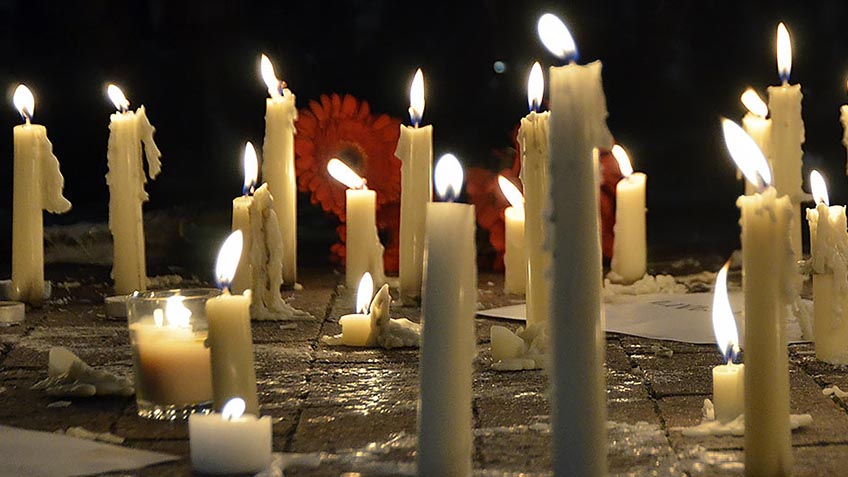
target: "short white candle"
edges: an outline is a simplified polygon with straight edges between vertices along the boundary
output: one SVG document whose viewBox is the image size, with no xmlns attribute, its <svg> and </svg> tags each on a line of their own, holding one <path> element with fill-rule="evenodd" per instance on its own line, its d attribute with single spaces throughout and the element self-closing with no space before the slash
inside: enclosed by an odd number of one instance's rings
<svg viewBox="0 0 848 477">
<path fill-rule="evenodd" d="M 729 260 L 718 273 L 715 284 L 712 312 L 713 326 L 717 344 L 727 363 L 714 367 L 712 371 L 713 381 L 713 400 L 716 419 L 723 422 L 728 422 L 734 419 L 744 412 L 744 365 L 735 365 L 733 359 L 738 352 L 738 334 L 735 320 L 727 294 L 727 274 L 729 266 Z"/>
<path fill-rule="evenodd" d="M 272 422 L 269 416 L 258 418 L 254 415 L 244 414 L 245 404 L 241 398 L 233 398 L 224 407 L 221 413 L 203 414 L 191 414 L 189 419 L 190 455 L 193 469 L 201 473 L 214 474 L 255 473 L 261 471 L 270 463 L 272 448 Z"/>
<path fill-rule="evenodd" d="M 258 179 L 258 161 L 253 144 L 247 141 L 243 156 L 244 178 L 243 195 L 233 200 L 232 231 L 240 230 L 243 235 L 243 245 L 241 255 L 230 288 L 233 293 L 240 294 L 251 287 L 252 279 L 250 253 L 251 234 L 250 217 L 250 208 L 254 201 L 253 196 Z"/>
<path fill-rule="evenodd" d="M 412 126 L 400 125 L 400 134 L 395 154 L 402 161 L 401 178 L 400 247 L 399 258 L 399 286 L 402 299 L 416 299 L 420 296 L 422 279 L 422 265 L 424 245 L 426 204 L 432 201 L 432 188 L 431 181 L 433 156 L 432 147 L 433 125 L 420 127 L 425 104 L 423 73 L 419 68 L 414 76 L 410 91 L 410 106 L 409 110 Z"/>
<path fill-rule="evenodd" d="M 772 120 L 767 118 L 768 114 L 768 107 L 754 89 L 748 87 L 739 98 L 748 111 L 742 119 L 742 125 L 745 131 L 749 134 L 768 160 L 770 156 Z M 744 181 L 746 196 L 751 194 L 756 191 L 754 187 L 749 181 Z M 741 173 L 737 176 L 741 179 Z"/>
<path fill-rule="evenodd" d="M 509 179 L 499 175 L 498 180 L 500 188 L 510 204 L 504 211 L 505 225 L 505 251 L 504 260 L 505 270 L 504 293 L 524 294 L 526 287 L 527 265 L 527 257 L 525 249 L 525 217 L 524 198 L 521 192 Z"/>
<path fill-rule="evenodd" d="M 377 330 L 372 325 L 372 321 L 369 311 L 369 304 L 373 294 L 374 284 L 371 274 L 366 272 L 362 275 L 357 289 L 356 306 L 356 313 L 342 316 L 339 320 L 342 330 L 341 344 L 349 346 L 355 346 L 362 347 L 375 346 L 377 343 Z"/>
<path fill-rule="evenodd" d="M 148 120 L 144 106 L 139 107 L 135 112 L 129 110 L 129 102 L 118 87 L 110 84 L 106 91 L 118 111 L 110 116 L 108 151 L 108 172 L 106 177 L 110 192 L 109 215 L 109 224 L 114 243 L 112 276 L 116 293 L 123 294 L 146 290 L 147 282 L 142 207 L 142 202 L 149 200 L 143 185 L 147 182 L 142 161 L 142 142 L 150 179 L 154 180 L 161 170 L 160 160 L 161 154 L 153 139 L 155 129 Z"/>
<path fill-rule="evenodd" d="M 271 98 L 266 98 L 266 127 L 263 148 L 263 175 L 274 198 L 274 208 L 279 224 L 282 240 L 282 276 L 284 283 L 292 285 L 296 282 L 297 262 L 297 201 L 296 178 L 294 162 L 294 136 L 296 132 L 294 122 L 297 118 L 295 95 L 277 78 L 273 65 L 264 53 L 261 57 L 261 73 Z"/>
<path fill-rule="evenodd" d="M 348 167 L 345 163 L 336 158 L 332 158 L 327 164 L 327 169 L 330 175 L 338 181 L 348 187 L 346 191 L 346 236 L 345 245 L 346 283 L 347 287 L 352 289 L 357 286 L 364 273 L 370 273 L 378 283 L 382 283 L 385 277 L 384 272 L 383 254 L 384 248 L 379 239 L 376 221 L 376 192 L 367 188 L 365 180 Z"/>
<path fill-rule="evenodd" d="M 16 299 L 33 304 L 42 303 L 44 295 L 43 210 L 53 213 L 64 213 L 71 209 L 71 203 L 63 197 L 63 177 L 60 172 L 58 160 L 54 155 L 45 127 L 31 123 L 35 103 L 33 95 L 25 85 L 18 85 L 12 100 L 26 123 L 14 127 L 13 217 L 12 238 L 12 266 L 11 275 L 13 295 Z"/>
<path fill-rule="evenodd" d="M 623 176 L 616 186 L 616 205 L 613 254 L 611 262 L 611 270 L 618 280 L 627 283 L 632 283 L 640 279 L 645 275 L 647 260 L 645 215 L 646 207 L 646 182 L 647 176 L 643 173 L 634 173 L 628 154 L 620 145 L 616 145 L 611 149 Z"/>
</svg>

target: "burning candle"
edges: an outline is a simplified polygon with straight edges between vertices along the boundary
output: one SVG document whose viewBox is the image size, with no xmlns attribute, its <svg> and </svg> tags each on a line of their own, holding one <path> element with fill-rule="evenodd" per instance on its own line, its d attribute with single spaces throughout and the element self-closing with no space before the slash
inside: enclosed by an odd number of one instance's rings
<svg viewBox="0 0 848 477">
<path fill-rule="evenodd" d="M 741 214 L 743 264 L 746 370 L 744 379 L 746 395 L 758 398 L 745 400 L 745 425 L 744 442 L 746 475 L 790 475 L 793 463 L 790 438 L 788 354 L 784 315 L 789 308 L 796 277 L 796 262 L 788 239 L 794 213 L 790 198 L 785 195 L 778 197 L 767 161 L 751 137 L 732 121 L 722 119 L 724 138 L 733 160 L 747 179 L 757 187 L 758 192 L 748 196 L 740 196 L 737 201 Z"/>
<path fill-rule="evenodd" d="M 728 260 L 718 273 L 715 284 L 712 311 L 713 328 L 717 344 L 727 364 L 714 367 L 712 371 L 713 381 L 713 400 L 716 419 L 723 422 L 728 422 L 734 419 L 744 412 L 744 364 L 737 365 L 733 362 L 739 350 L 737 329 L 736 324 L 727 293 L 727 273 L 730 264 Z"/>
<path fill-rule="evenodd" d="M 340 160 L 333 157 L 327 164 L 327 170 L 332 177 L 347 187 L 346 194 L 346 236 L 345 245 L 346 283 L 349 288 L 353 289 L 357 284 L 364 273 L 368 272 L 381 284 L 385 279 L 383 257 L 384 248 L 379 239 L 376 221 L 376 192 L 367 188 L 366 181 Z"/>
<path fill-rule="evenodd" d="M 573 39 L 564 24 L 554 15 L 544 14 L 538 22 L 539 35 L 546 47 L 569 65 L 550 68 L 550 191 L 551 205 L 549 243 L 557 244 L 553 262 L 549 331 L 552 362 L 550 371 L 552 383 L 551 418 L 553 441 L 553 467 L 555 475 L 605 476 L 607 472 L 606 411 L 606 391 L 604 366 L 604 325 L 601 306 L 602 264 L 599 228 L 599 183 L 597 147 L 612 147 L 612 138 L 606 126 L 606 102 L 602 87 L 600 60 L 581 67 L 576 64 L 577 52 Z"/>
<path fill-rule="evenodd" d="M 201 473 L 216 474 L 256 473 L 262 470 L 270 463 L 272 448 L 272 422 L 269 416 L 259 418 L 255 415 L 245 414 L 245 402 L 240 398 L 234 398 L 226 403 L 221 412 L 206 415 L 192 414 L 189 418 L 190 453 L 193 469 Z"/>
<path fill-rule="evenodd" d="M 549 112 L 539 112 L 544 92 L 544 80 L 541 67 L 537 61 L 531 69 L 528 81 L 528 101 L 531 113 L 522 118 L 518 136 L 521 152 L 521 176 L 525 197 L 525 237 L 527 260 L 526 285 L 526 315 L 528 328 L 547 324 L 550 283 L 547 274 L 551 264 L 551 251 L 545 247 L 546 231 L 547 227 L 545 218 L 549 210 L 549 166 L 548 143 Z"/>
<path fill-rule="evenodd" d="M 475 352 L 474 321 L 477 299 L 477 286 L 474 205 L 451 203 L 458 198 L 463 183 L 463 170 L 454 155 L 446 154 L 436 164 L 434 178 L 436 193 L 445 201 L 427 204 L 422 303 L 422 332 L 420 362 L 420 376 L 417 462 L 419 475 L 471 476 L 473 443 L 472 428 L 472 363 Z"/>
<path fill-rule="evenodd" d="M 53 155 L 52 144 L 49 140 L 44 126 L 31 123 L 35 102 L 31 92 L 25 85 L 18 85 L 12 100 L 24 120 L 24 124 L 14 127 L 13 227 L 12 232 L 12 289 L 14 298 L 33 304 L 40 304 L 44 298 L 43 210 L 53 213 L 64 213 L 71 209 L 71 203 L 62 196 L 64 179 L 59 169 L 58 159 Z"/>
<path fill-rule="evenodd" d="M 277 77 L 272 64 L 267 56 L 262 54 L 260 64 L 261 74 L 271 97 L 266 99 L 266 126 L 263 150 L 263 174 L 274 200 L 274 209 L 278 220 L 282 241 L 282 280 L 291 286 L 296 282 L 297 264 L 297 221 L 296 206 L 297 200 L 296 179 L 294 163 L 294 139 L 295 131 L 294 122 L 297 118 L 297 111 L 295 103 L 295 95 Z"/>
<path fill-rule="evenodd" d="M 432 149 L 433 125 L 420 127 L 425 105 L 423 72 L 419 68 L 414 76 L 410 91 L 410 103 L 409 112 L 412 126 L 400 125 L 400 134 L 395 154 L 402 161 L 401 180 L 400 246 L 399 283 L 401 299 L 411 299 L 419 297 L 421 292 L 423 251 L 424 247 L 426 205 L 432 200 L 432 188 L 431 183 L 433 154 Z"/>
<path fill-rule="evenodd" d="M 249 413 L 258 415 L 258 404 L 252 336 L 250 321 L 250 297 L 242 295 L 231 295 L 229 287 L 240 257 L 243 243 L 243 237 L 241 231 L 235 231 L 226 239 L 219 252 L 216 264 L 216 279 L 223 294 L 205 302 L 209 330 L 207 342 L 211 353 L 213 404 L 216 410 L 220 411 L 227 402 L 236 397 L 244 399 Z"/>
<path fill-rule="evenodd" d="M 842 206 L 830 206 L 824 178 L 818 171 L 812 170 L 810 180 L 813 196 L 817 204 L 815 208 L 807 209 L 807 218 L 810 229 L 810 262 L 813 274 L 814 329 L 816 355 L 818 359 L 833 364 L 848 364 L 848 322 L 844 315 L 848 302 L 848 270 L 845 265 L 848 261 L 848 231 L 846 227 L 846 208 Z"/>
<path fill-rule="evenodd" d="M 377 343 L 376 329 L 372 327 L 371 318 L 369 311 L 369 304 L 373 295 L 374 283 L 371 274 L 366 272 L 362 275 L 357 289 L 356 306 L 355 313 L 342 316 L 339 321 L 342 328 L 341 344 L 349 346 L 375 346 Z"/>
<path fill-rule="evenodd" d="M 243 156 L 244 178 L 243 195 L 233 200 L 232 231 L 238 230 L 242 232 L 245 246 L 242 247 L 241 254 L 230 288 L 233 293 L 240 294 L 251 287 L 251 262 L 249 254 L 251 240 L 250 209 L 254 201 L 253 197 L 258 178 L 258 161 L 254 147 L 251 143 L 247 141 Z"/>
<path fill-rule="evenodd" d="M 612 147 L 612 153 L 616 160 L 623 176 L 616 186 L 616 219 L 614 229 L 615 236 L 611 264 L 611 271 L 616 276 L 616 281 L 632 283 L 642 278 L 646 272 L 646 229 L 645 218 L 646 202 L 645 198 L 646 178 L 645 173 L 634 173 L 628 154 L 619 144 Z"/>
<path fill-rule="evenodd" d="M 746 108 L 747 112 L 743 118 L 742 123 L 743 128 L 752 138 L 768 160 L 770 156 L 771 136 L 771 131 L 772 119 L 767 119 L 768 113 L 768 107 L 756 91 L 749 87 L 741 96 L 740 100 Z M 754 187 L 750 182 L 745 181 L 745 194 L 749 195 L 755 192 Z M 741 174 L 737 177 L 741 178 Z"/>
<path fill-rule="evenodd" d="M 142 202 L 149 200 L 143 185 L 147 182 L 142 161 L 142 144 L 147 165 L 148 175 L 151 180 L 155 179 L 161 168 L 160 158 L 161 154 L 153 139 L 155 129 L 148 120 L 144 105 L 140 106 L 135 112 L 129 110 L 129 102 L 117 86 L 110 84 L 106 91 L 118 111 L 110 116 L 108 151 L 108 172 L 106 177 L 110 192 L 109 215 L 109 226 L 112 233 L 114 244 L 112 276 L 115 282 L 114 286 L 116 293 L 123 294 L 146 290 L 147 282 L 142 207 Z"/>
<path fill-rule="evenodd" d="M 504 260 L 505 268 L 504 293 L 524 294 L 525 290 L 527 270 L 527 261 L 525 249 L 525 217 L 524 198 L 521 192 L 512 181 L 499 174 L 498 179 L 500 189 L 511 205 L 504 210 L 505 222 L 505 251 Z"/>
</svg>

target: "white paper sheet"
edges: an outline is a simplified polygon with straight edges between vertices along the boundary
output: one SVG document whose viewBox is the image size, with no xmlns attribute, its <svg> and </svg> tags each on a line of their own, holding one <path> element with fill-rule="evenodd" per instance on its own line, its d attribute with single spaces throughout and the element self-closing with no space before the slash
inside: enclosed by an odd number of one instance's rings
<svg viewBox="0 0 848 477">
<path fill-rule="evenodd" d="M 180 459 L 171 455 L 100 443 L 53 433 L 33 431 L 4 426 L 0 426 L 0 476 L 41 477 L 55 477 L 87 475 L 142 468 L 150 465 Z"/>
<path fill-rule="evenodd" d="M 713 329 L 711 312 L 713 293 L 693 293 L 691 294 L 657 294 L 630 296 L 616 296 L 613 303 L 604 303 L 606 318 L 606 331 L 650 338 L 701 344 L 715 344 Z M 525 304 L 520 304 L 477 312 L 481 316 L 521 321 L 525 321 Z M 741 326 L 744 299 L 742 291 L 731 291 L 728 296 L 737 321 Z M 800 342 L 801 336 L 798 327 L 789 327 L 788 336 L 790 342 Z"/>
</svg>

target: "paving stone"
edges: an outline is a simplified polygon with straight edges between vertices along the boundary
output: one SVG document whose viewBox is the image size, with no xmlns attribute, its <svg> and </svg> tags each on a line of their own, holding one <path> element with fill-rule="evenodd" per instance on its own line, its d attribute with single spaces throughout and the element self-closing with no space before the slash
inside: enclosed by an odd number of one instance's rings
<svg viewBox="0 0 848 477">
<path fill-rule="evenodd" d="M 389 368 L 365 365 L 355 366 L 328 366 L 314 369 L 309 378 L 309 390 L 305 405 L 309 407 L 332 407 L 342 410 L 355 410 L 362 413 L 380 413 L 400 409 L 415 409 L 418 395 L 417 367 L 403 367 Z"/>
<path fill-rule="evenodd" d="M 657 396 L 686 395 L 694 395 L 712 393 L 712 381 L 711 368 L 722 363 L 718 354 L 704 353 L 682 353 L 666 357 L 654 354 L 635 354 L 631 356 L 632 360 L 644 373 L 646 381 Z"/>
<path fill-rule="evenodd" d="M 307 320 L 258 322 L 253 323 L 252 328 L 253 339 L 255 343 L 278 343 L 301 342 L 314 342 L 318 335 L 322 325 L 320 318 L 316 318 Z"/>
<path fill-rule="evenodd" d="M 415 435 L 416 429 L 416 409 L 391 409 L 379 408 L 372 411 L 347 410 L 334 406 L 324 406 L 320 407 L 308 407 L 303 410 L 292 444 L 292 450 L 296 452 L 313 452 L 318 451 L 335 452 L 340 450 L 361 448 L 373 442 L 381 443 L 387 441 L 391 435 L 402 432 Z"/>
</svg>

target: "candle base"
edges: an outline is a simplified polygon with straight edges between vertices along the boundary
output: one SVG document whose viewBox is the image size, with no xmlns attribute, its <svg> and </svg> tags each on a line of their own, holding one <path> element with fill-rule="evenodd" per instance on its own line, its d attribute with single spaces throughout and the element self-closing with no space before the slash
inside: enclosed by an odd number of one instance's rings
<svg viewBox="0 0 848 477">
<path fill-rule="evenodd" d="M 14 300 L 16 294 L 12 284 L 12 280 L 0 280 L 0 300 Z M 45 301 L 50 299 L 52 295 L 52 286 L 51 282 L 45 280 L 44 285 L 43 298 Z"/>
<path fill-rule="evenodd" d="M 16 325 L 24 321 L 25 317 L 25 306 L 22 302 L 8 301 L 0 301 L 0 327 Z"/>
</svg>

